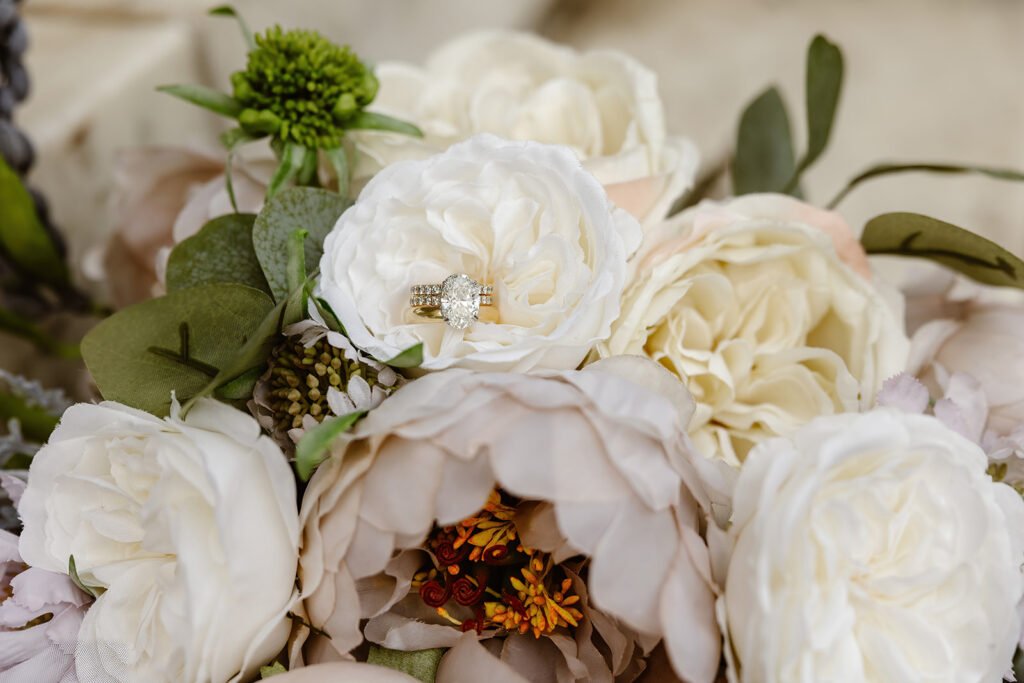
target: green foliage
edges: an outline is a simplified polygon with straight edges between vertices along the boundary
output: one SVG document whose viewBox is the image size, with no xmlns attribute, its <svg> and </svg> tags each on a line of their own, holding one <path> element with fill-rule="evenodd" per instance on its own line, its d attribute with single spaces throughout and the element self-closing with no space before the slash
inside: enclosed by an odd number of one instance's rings
<svg viewBox="0 0 1024 683">
<path fill-rule="evenodd" d="M 367 661 L 369 663 L 401 671 L 425 683 L 433 683 L 440 660 L 445 650 L 441 648 L 413 651 L 400 651 L 371 645 Z"/>
<path fill-rule="evenodd" d="M 78 574 L 75 561 L 73 555 L 69 555 L 69 562 L 68 573 L 70 578 L 77 587 L 84 592 L 94 598 L 98 598 L 103 591 L 102 589 L 91 587 L 85 584 L 80 578 Z"/>
<path fill-rule="evenodd" d="M 1024 173 L 1011 169 L 980 166 L 928 163 L 887 162 L 878 164 L 869 168 L 855 177 L 828 203 L 827 208 L 834 209 L 856 186 L 868 180 L 892 174 L 911 172 L 927 172 L 941 174 L 974 174 L 983 175 L 994 179 L 1019 182 L 1024 181 Z"/>
<path fill-rule="evenodd" d="M 287 673 L 287 670 L 281 662 L 275 661 L 272 665 L 260 667 L 260 674 L 261 680 L 278 674 Z"/>
<path fill-rule="evenodd" d="M 830 136 L 840 96 L 843 78 L 843 59 L 840 49 L 821 35 L 817 35 L 810 44 L 807 57 L 805 102 L 808 131 L 808 150 L 801 159 L 793 176 L 787 184 L 785 191 L 790 192 L 797 187 L 801 174 L 818 159 L 826 147 Z"/>
<path fill-rule="evenodd" d="M 0 391 L 0 422 L 6 424 L 8 420 L 12 418 L 17 419 L 25 437 L 37 443 L 45 443 L 58 422 L 58 417 L 39 406 L 31 404 L 23 397 L 11 392 Z"/>
<path fill-rule="evenodd" d="M 197 286 L 222 283 L 240 284 L 271 293 L 254 250 L 252 235 L 256 215 L 235 213 L 219 217 L 207 222 L 197 234 L 184 240 L 174 248 L 168 259 L 166 279 L 167 292 L 173 292 Z"/>
<path fill-rule="evenodd" d="M 307 274 L 317 267 L 323 252 L 323 242 L 341 214 L 351 205 L 351 201 L 335 193 L 315 188 L 292 188 L 282 192 L 268 201 L 256 219 L 253 230 L 253 245 L 265 277 L 275 298 L 279 300 L 289 295 L 288 264 L 288 240 L 294 231 L 300 229 L 309 231 L 303 245 Z"/>
<path fill-rule="evenodd" d="M 394 132 L 414 137 L 424 137 L 422 132 L 416 125 L 382 114 L 364 111 L 357 114 L 347 126 L 351 129 L 362 129 Z"/>
<path fill-rule="evenodd" d="M 367 411 L 357 411 L 343 416 L 326 419 L 318 426 L 305 432 L 296 447 L 295 460 L 295 469 L 302 481 L 308 481 L 316 467 L 325 459 L 327 451 L 337 436 L 349 430 L 361 417 L 365 415 Z"/>
<path fill-rule="evenodd" d="M 219 114 L 233 118 L 239 117 L 243 109 L 242 105 L 232 97 L 215 89 L 203 86 L 187 85 L 173 85 L 159 86 L 157 90 L 174 96 Z"/>
<path fill-rule="evenodd" d="M 18 176 L 0 156 L 0 249 L 14 265 L 28 275 L 41 281 L 59 287 L 65 287 L 69 285 L 68 271 L 56 247 L 44 228 L 36 212 L 31 196 Z"/>
<path fill-rule="evenodd" d="M 1024 289 L 1024 262 L 998 245 L 965 229 L 930 217 L 912 213 L 889 213 L 877 217 L 868 222 L 860 239 L 868 254 L 887 254 L 930 259 L 955 270 L 983 284 L 1013 287 Z"/>
<path fill-rule="evenodd" d="M 225 16 L 234 18 L 237 22 L 242 35 L 249 49 L 253 50 L 257 49 L 253 34 L 242 17 L 232 6 L 225 5 L 213 8 L 208 12 L 212 16 Z"/>
<path fill-rule="evenodd" d="M 781 192 L 796 172 L 796 165 L 789 119 L 784 102 L 778 90 L 772 86 L 751 102 L 742 114 L 737 135 L 736 150 L 731 166 L 734 192 L 738 195 L 760 192 Z"/>
<path fill-rule="evenodd" d="M 67 359 L 77 359 L 81 357 L 79 347 L 75 344 L 66 343 L 54 338 L 37 324 L 11 311 L 0 308 L 0 330 L 23 338 L 29 341 L 42 351 L 56 357 Z"/>
<path fill-rule="evenodd" d="M 393 358 L 382 362 L 389 366 L 397 368 L 412 368 L 419 367 L 423 361 L 423 343 L 421 342 L 403 351 Z"/>
<path fill-rule="evenodd" d="M 124 403 L 159 416 L 168 415 L 172 390 L 180 402 L 199 394 L 212 380 L 231 368 L 239 351 L 248 345 L 273 305 L 273 301 L 262 291 L 238 284 L 214 284 L 185 289 L 123 309 L 101 322 L 86 335 L 82 342 L 82 354 L 103 398 Z M 217 386 L 248 370 L 248 365 L 224 378 Z"/>
</svg>

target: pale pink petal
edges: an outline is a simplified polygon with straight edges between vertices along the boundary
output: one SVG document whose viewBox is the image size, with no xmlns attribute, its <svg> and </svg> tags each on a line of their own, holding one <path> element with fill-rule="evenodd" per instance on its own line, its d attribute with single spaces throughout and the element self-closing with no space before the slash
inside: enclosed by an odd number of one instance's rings
<svg viewBox="0 0 1024 683">
<path fill-rule="evenodd" d="M 436 683 L 467 683 L 471 681 L 485 681 L 489 683 L 532 683 L 488 652 L 479 642 L 475 633 L 464 633 L 455 644 L 442 658 L 436 674 Z"/>
<path fill-rule="evenodd" d="M 878 394 L 877 399 L 878 405 L 896 408 L 904 412 L 916 414 L 923 414 L 927 408 L 930 400 L 928 389 L 919 381 L 908 373 L 900 373 L 886 380 Z"/>
</svg>

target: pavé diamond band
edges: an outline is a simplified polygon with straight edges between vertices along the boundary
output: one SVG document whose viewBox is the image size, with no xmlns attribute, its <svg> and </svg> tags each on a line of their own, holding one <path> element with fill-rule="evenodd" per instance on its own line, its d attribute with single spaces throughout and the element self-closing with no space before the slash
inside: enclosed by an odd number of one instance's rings
<svg viewBox="0 0 1024 683">
<path fill-rule="evenodd" d="M 410 303 L 417 315 L 430 318 L 441 318 L 454 329 L 464 329 L 479 319 L 479 307 L 492 305 L 493 286 L 480 284 L 466 274 L 458 273 L 445 278 L 444 283 L 415 285 L 411 287 Z"/>
</svg>

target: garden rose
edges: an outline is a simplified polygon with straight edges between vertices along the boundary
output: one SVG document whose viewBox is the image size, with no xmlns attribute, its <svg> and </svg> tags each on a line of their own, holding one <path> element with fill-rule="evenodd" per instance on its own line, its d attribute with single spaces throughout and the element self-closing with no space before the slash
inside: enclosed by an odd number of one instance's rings
<svg viewBox="0 0 1024 683">
<path fill-rule="evenodd" d="M 416 123 L 424 132 L 423 139 L 373 131 L 359 131 L 354 134 L 361 161 L 355 174 L 368 177 L 390 163 L 405 159 L 422 159 L 474 134 L 485 132 L 508 138 L 569 146 L 606 188 L 611 199 L 645 223 L 662 219 L 673 201 L 693 184 L 698 164 L 697 149 L 687 140 L 667 134 L 655 73 L 625 54 L 607 50 L 580 53 L 531 34 L 506 31 L 484 31 L 459 37 L 436 50 L 423 67 L 399 63 L 380 63 L 375 72 L 381 86 L 370 109 Z"/>
<path fill-rule="evenodd" d="M 355 662 L 333 662 L 330 663 L 301 667 L 285 673 L 274 675 L 275 683 L 414 683 L 419 680 L 396 670 L 368 664 Z"/>
<path fill-rule="evenodd" d="M 210 399 L 201 399 L 183 420 L 176 403 L 166 420 L 112 402 L 74 405 L 66 411 L 48 443 L 34 457 L 19 510 L 25 526 L 20 541 L 21 556 L 33 567 L 67 574 L 72 556 L 81 582 L 102 592 L 81 623 L 75 665 L 80 681 L 235 681 L 252 675 L 284 646 L 291 626 L 286 614 L 295 601 L 294 584 L 298 551 L 297 503 L 293 477 L 281 451 L 250 416 Z"/>
<path fill-rule="evenodd" d="M 303 501 L 304 547 L 300 565 L 305 610 L 312 625 L 330 634 L 330 640 L 316 636 L 305 646 L 305 657 L 313 662 L 341 657 L 365 638 L 391 648 L 411 650 L 460 644 L 465 628 L 477 632 L 490 651 L 457 646 L 443 658 L 438 683 L 486 679 L 510 668 L 529 681 L 607 680 L 635 669 L 637 656 L 662 640 L 675 668 L 686 680 L 711 682 L 720 656 L 708 551 L 698 531 L 711 502 L 706 485 L 719 492 L 719 471 L 692 453 L 685 429 L 693 404 L 679 381 L 647 359 L 624 357 L 598 363 L 585 370 L 537 374 L 475 373 L 456 368 L 420 378 L 401 389 L 333 444 L 331 458 L 313 475 Z M 522 565 L 522 582 L 499 592 L 489 579 L 494 561 L 516 574 Z M 370 619 L 362 633 L 359 618 Z M 598 635 L 607 647 L 595 647 Z"/>
<path fill-rule="evenodd" d="M 792 440 L 772 438 L 751 450 L 736 485 L 731 533 L 734 544 L 723 601 L 733 650 L 740 663 L 741 680 L 762 683 L 801 681 L 847 681 L 984 682 L 1000 680 L 1009 667 L 1021 632 L 1015 606 L 1024 594 L 1024 502 L 1013 489 L 986 476 L 987 459 L 981 448 L 932 417 L 879 408 L 867 413 L 820 417 L 803 427 Z"/>
<path fill-rule="evenodd" d="M 425 370 L 457 366 L 485 370 L 525 371 L 534 368 L 575 369 L 596 342 L 606 338 L 620 312 L 620 296 L 625 283 L 628 256 L 638 247 L 641 227 L 628 213 L 611 205 L 601 186 L 566 148 L 530 142 L 513 142 L 481 134 L 427 160 L 395 163 L 374 177 L 325 240 L 319 291 L 333 309 L 354 345 L 377 359 L 387 360 L 422 341 Z M 453 273 L 463 273 L 483 284 L 493 285 L 494 321 L 482 320 L 458 331 L 441 321 L 417 317 L 409 306 L 410 285 L 440 283 Z"/>
<path fill-rule="evenodd" d="M 791 198 L 773 195 L 752 195 L 723 203 L 705 202 L 668 221 L 647 239 L 633 268 L 634 276 L 623 296 L 623 315 L 614 323 L 611 337 L 596 348 L 601 357 L 625 353 L 646 354 L 683 378 L 698 403 L 690 431 L 699 452 L 739 467 L 749 449 L 767 437 L 790 434 L 817 415 L 861 409 L 871 404 L 884 379 L 904 369 L 908 344 L 900 321 L 874 285 L 854 270 L 862 268 L 863 253 L 834 214 L 811 209 Z"/>
</svg>

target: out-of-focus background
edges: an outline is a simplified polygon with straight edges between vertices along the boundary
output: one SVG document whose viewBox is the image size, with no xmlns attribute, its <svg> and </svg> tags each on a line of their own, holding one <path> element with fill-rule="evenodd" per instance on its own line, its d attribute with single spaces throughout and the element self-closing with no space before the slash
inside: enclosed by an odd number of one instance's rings
<svg viewBox="0 0 1024 683">
<path fill-rule="evenodd" d="M 803 147 L 803 66 L 807 42 L 819 30 L 841 45 L 846 56 L 847 80 L 832 144 L 823 161 L 806 178 L 809 199 L 825 203 L 854 173 L 879 160 L 948 161 L 1024 168 L 1024 2 L 1015 0 L 553 0 L 236 0 L 235 5 L 255 31 L 271 25 L 314 28 L 372 60 L 421 60 L 435 45 L 476 26 L 530 29 L 579 48 L 616 48 L 629 52 L 657 72 L 670 130 L 690 137 L 701 149 L 706 169 L 730 150 L 739 113 L 748 101 L 771 82 L 781 85 L 793 118 L 798 150 Z M 225 121 L 153 90 L 163 83 L 203 83 L 227 88 L 229 74 L 244 65 L 244 46 L 233 20 L 206 16 L 211 0 L 25 0 L 23 9 L 32 42 L 27 59 L 35 90 L 16 118 L 37 146 L 38 158 L 31 180 L 45 192 L 76 260 L 109 233 L 108 201 L 113 158 L 117 148 L 154 143 L 195 144 L 217 152 L 216 137 Z M 841 207 L 856 230 L 873 215 L 892 210 L 921 211 L 991 236 L 1018 254 L 1024 254 L 1024 185 L 977 178 L 912 175 L 876 181 L 856 191 Z"/>
</svg>

